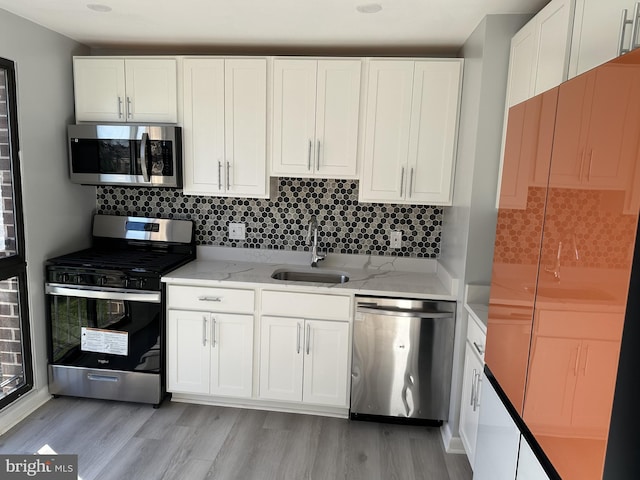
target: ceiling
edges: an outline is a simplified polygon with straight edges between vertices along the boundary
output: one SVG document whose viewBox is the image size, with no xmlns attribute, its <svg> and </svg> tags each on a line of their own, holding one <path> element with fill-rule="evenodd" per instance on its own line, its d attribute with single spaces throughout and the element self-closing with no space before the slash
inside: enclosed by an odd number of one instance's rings
<svg viewBox="0 0 640 480">
<path fill-rule="evenodd" d="M 446 52 L 457 51 L 486 14 L 535 13 L 549 0 L 170 0 L 0 0 L 0 8 L 16 14 L 94 48 L 141 47 L 203 48 L 233 46 L 255 47 L 276 46 L 366 49 L 378 48 L 422 49 Z M 380 10 L 375 13 L 361 13 L 358 9 L 366 10 Z"/>
</svg>

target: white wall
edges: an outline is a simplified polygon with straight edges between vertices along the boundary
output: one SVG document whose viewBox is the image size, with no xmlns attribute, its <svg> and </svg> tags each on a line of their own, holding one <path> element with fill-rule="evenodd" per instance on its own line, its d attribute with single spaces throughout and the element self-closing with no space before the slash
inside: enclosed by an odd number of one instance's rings
<svg viewBox="0 0 640 480">
<path fill-rule="evenodd" d="M 88 48 L 56 33 L 0 9 L 0 56 L 16 62 L 19 138 L 21 150 L 21 167 L 24 207 L 29 304 L 34 361 L 35 386 L 34 391 L 0 413 L 0 432 L 4 431 L 44 399 L 48 398 L 46 368 L 47 361 L 46 346 L 44 279 L 43 261 L 51 257 L 89 245 L 91 213 L 95 210 L 95 187 L 87 187 L 71 184 L 68 179 L 66 136 L 66 125 L 73 122 L 72 55 L 88 54 Z"/>
<path fill-rule="evenodd" d="M 490 283 L 491 269 L 496 222 L 495 198 L 496 194 L 506 90 L 510 42 L 512 37 L 528 19 L 531 15 L 488 15 L 465 42 L 460 54 L 465 60 L 463 76 L 463 84 L 453 206 L 445 210 L 443 225 L 440 263 L 459 281 L 454 364 L 449 421 L 445 428 L 445 439 L 454 438 L 447 447 L 454 451 L 462 445 L 454 440 L 458 437 L 460 401 L 467 320 L 462 303 L 465 283 Z"/>
</svg>

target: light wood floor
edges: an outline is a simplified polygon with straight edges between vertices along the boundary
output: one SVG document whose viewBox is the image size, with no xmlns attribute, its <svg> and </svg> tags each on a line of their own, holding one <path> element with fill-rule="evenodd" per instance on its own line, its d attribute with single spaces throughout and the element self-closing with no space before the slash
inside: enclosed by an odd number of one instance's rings
<svg viewBox="0 0 640 480">
<path fill-rule="evenodd" d="M 238 480 L 331 480 L 335 479 L 364 480 L 470 480 L 472 473 L 465 455 L 452 455 L 444 453 L 439 428 L 391 425 L 303 415 L 185 404 L 165 401 L 157 411 L 146 405 L 60 397 L 50 401 L 0 438 L 0 453 L 34 453 L 47 444 L 55 453 L 79 454 L 79 476 L 84 480 L 199 480 L 203 479 Z"/>
</svg>

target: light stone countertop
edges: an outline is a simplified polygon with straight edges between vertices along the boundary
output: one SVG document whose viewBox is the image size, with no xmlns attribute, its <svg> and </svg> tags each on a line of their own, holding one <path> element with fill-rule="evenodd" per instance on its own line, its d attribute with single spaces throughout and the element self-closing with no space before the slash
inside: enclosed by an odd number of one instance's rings
<svg viewBox="0 0 640 480">
<path fill-rule="evenodd" d="M 311 268 L 309 264 L 310 252 L 300 252 L 222 247 L 198 247 L 198 259 L 163 276 L 162 281 L 168 284 L 211 286 L 237 286 L 296 291 L 308 291 L 312 289 L 321 293 L 338 293 L 443 300 L 456 300 L 456 282 L 436 260 L 382 256 L 328 254 L 326 261 L 319 262 L 319 267 Z M 345 272 L 349 277 L 349 282 L 342 284 L 334 284 L 276 280 L 271 278 L 271 274 L 279 269 Z"/>
</svg>

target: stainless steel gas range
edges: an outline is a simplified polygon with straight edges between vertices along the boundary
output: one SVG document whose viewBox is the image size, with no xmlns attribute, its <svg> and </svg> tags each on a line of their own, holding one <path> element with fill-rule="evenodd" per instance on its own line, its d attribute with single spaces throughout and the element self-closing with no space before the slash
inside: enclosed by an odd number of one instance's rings
<svg viewBox="0 0 640 480">
<path fill-rule="evenodd" d="M 48 305 L 49 389 L 52 394 L 148 403 L 158 407 L 166 394 L 165 373 L 165 316 L 161 276 L 195 258 L 196 249 L 193 222 L 181 220 L 95 215 L 93 222 L 92 247 L 46 261 L 46 293 Z"/>
</svg>

